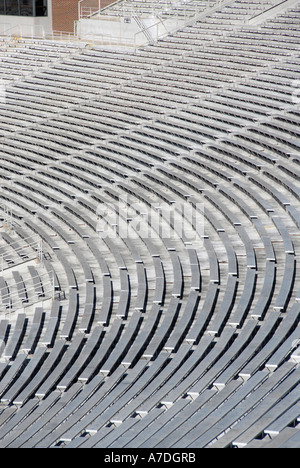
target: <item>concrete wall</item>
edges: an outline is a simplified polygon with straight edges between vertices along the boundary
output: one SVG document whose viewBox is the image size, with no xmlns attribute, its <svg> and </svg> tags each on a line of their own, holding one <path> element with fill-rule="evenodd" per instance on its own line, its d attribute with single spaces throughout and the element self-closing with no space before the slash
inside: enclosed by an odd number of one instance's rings
<svg viewBox="0 0 300 468">
<path fill-rule="evenodd" d="M 96 40 L 100 40 L 103 38 L 113 38 L 119 41 L 129 41 L 133 42 L 136 33 L 137 33 L 141 30 L 133 19 L 132 19 L 130 23 L 126 22 L 123 18 L 115 16 L 110 17 L 106 16 L 99 19 L 82 19 L 78 24 L 78 32 L 79 36 L 83 38 L 87 38 Z"/>
<path fill-rule="evenodd" d="M 133 18 L 128 18 L 113 16 L 109 16 L 105 15 L 100 18 L 83 19 L 78 22 L 77 30 L 79 35 L 82 39 L 109 42 L 113 44 L 128 45 L 135 45 L 140 46 L 148 43 L 148 41 L 141 29 Z M 166 33 L 167 29 L 171 30 L 176 27 L 177 23 L 176 20 L 168 20 L 165 25 L 159 24 L 157 18 L 153 17 L 154 18 L 143 18 L 143 22 L 154 40 Z"/>
</svg>

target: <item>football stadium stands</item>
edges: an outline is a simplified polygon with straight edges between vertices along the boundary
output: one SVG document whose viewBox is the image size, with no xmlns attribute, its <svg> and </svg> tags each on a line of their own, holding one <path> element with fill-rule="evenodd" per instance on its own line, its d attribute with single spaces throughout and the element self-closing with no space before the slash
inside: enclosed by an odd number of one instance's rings
<svg viewBox="0 0 300 468">
<path fill-rule="evenodd" d="M 212 13 L 159 40 L 132 51 L 78 42 L 1 38 L 0 43 L 1 112 L 0 149 L 0 218 L 5 219 L 5 206 L 10 208 L 11 224 L 0 227 L 0 448 L 277 448 L 300 447 L 300 279 L 298 258 L 300 253 L 300 126 L 300 2 L 272 0 L 236 0 L 222 3 Z M 154 8 L 164 10 L 166 2 L 124 0 L 106 8 L 106 14 L 117 15 L 129 9 Z M 43 245 L 38 263 L 36 259 L 39 241 Z M 182 4 L 172 4 L 173 10 L 182 9 Z M 196 0 L 188 8 L 198 8 Z"/>
</svg>

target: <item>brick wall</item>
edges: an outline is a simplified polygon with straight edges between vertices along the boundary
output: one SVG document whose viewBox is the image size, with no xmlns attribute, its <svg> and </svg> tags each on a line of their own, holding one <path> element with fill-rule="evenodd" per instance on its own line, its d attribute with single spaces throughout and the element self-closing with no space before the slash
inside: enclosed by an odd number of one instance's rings
<svg viewBox="0 0 300 468">
<path fill-rule="evenodd" d="M 78 19 L 78 0 L 52 0 L 52 7 L 53 29 L 55 31 L 59 31 L 74 32 L 74 21 Z"/>
<path fill-rule="evenodd" d="M 52 0 L 53 29 L 55 31 L 59 31 L 74 32 L 74 21 L 78 20 L 78 0 Z M 86 0 L 81 4 L 84 6 L 98 8 L 99 6 L 99 0 Z M 108 5 L 114 2 L 116 0 L 101 0 L 101 9 Z"/>
</svg>

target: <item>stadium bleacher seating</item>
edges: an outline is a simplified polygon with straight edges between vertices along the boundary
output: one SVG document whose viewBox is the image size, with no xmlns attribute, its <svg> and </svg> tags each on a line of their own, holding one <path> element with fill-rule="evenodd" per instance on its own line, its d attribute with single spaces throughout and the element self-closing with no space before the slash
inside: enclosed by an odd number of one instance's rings
<svg viewBox="0 0 300 468">
<path fill-rule="evenodd" d="M 300 384 L 299 353 L 300 325 L 299 226 L 300 222 L 299 151 L 300 102 L 295 97 L 295 83 L 300 81 L 299 38 L 300 2 L 255 25 L 248 21 L 280 3 L 276 0 L 235 0 L 168 36 L 132 52 L 75 42 L 0 39 L 0 76 L 5 86 L 5 100 L 0 100 L 1 146 L 0 202 L 11 207 L 14 234 L 0 228 L 0 254 L 4 261 L 0 281 L 0 448 L 95 447 L 140 448 L 243 448 L 300 447 Z M 44 245 L 44 267 L 26 263 L 18 248 L 23 239 L 39 235 Z M 106 14 L 116 15 L 133 10 L 160 8 L 165 16 L 165 2 L 125 0 L 105 9 Z M 59 293 L 46 302 L 48 275 L 54 275 L 54 290 Z M 26 303 L 42 302 L 27 314 Z M 189 1 L 186 7 L 194 11 L 196 1 Z"/>
</svg>

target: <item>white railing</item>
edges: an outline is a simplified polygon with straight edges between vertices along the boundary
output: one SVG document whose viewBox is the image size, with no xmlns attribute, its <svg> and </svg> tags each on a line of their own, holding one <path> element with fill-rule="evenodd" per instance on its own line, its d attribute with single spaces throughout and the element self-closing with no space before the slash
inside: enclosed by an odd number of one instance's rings
<svg viewBox="0 0 300 468">
<path fill-rule="evenodd" d="M 101 9 L 101 14 L 122 16 L 129 17 L 145 15 L 152 17 L 160 17 L 167 16 L 173 17 L 179 15 L 186 17 L 192 17 L 216 3 L 216 0 L 191 1 L 192 0 L 165 0 L 157 3 L 144 1 L 144 2 L 139 1 L 137 2 L 130 0 L 117 0 L 117 1 L 109 5 L 105 8 Z M 112 8 L 116 6 L 118 8 Z"/>
<path fill-rule="evenodd" d="M 80 28 L 76 27 L 78 35 L 82 41 L 87 41 L 109 46 L 131 47 L 137 50 L 139 47 L 147 45 L 176 32 L 182 28 L 194 24 L 199 20 L 216 11 L 221 8 L 234 2 L 236 0 L 206 0 L 199 2 L 192 3 L 187 0 L 180 0 L 176 1 L 166 0 L 163 4 L 171 7 L 163 10 L 160 6 L 151 11 L 152 25 L 147 25 L 143 18 L 139 16 L 133 2 L 118 0 L 99 12 L 100 20 L 104 13 L 109 16 L 109 11 L 111 6 L 119 4 L 119 11 L 120 19 L 124 19 L 134 20 L 139 25 L 140 31 L 132 34 L 132 38 L 115 35 L 116 36 L 100 33 L 80 34 Z M 193 15 L 188 9 L 189 5 L 193 7 Z M 84 7 L 82 2 L 91 0 L 81 0 L 80 4 L 82 9 Z M 76 25 L 79 26 L 79 20 Z M 141 21 L 137 21 L 140 17 Z"/>
<path fill-rule="evenodd" d="M 80 19 L 85 18 L 89 18 L 94 15 L 98 13 L 99 13 L 99 9 L 94 7 L 83 7 L 81 8 Z"/>
<path fill-rule="evenodd" d="M 36 259 L 41 263 L 43 262 L 43 243 L 42 239 L 38 236 L 32 236 L 31 238 L 19 240 L 9 244 L 9 251 L 0 254 L 0 271 L 3 272 L 3 271 L 16 266 L 20 264 L 26 263 Z"/>
<path fill-rule="evenodd" d="M 11 38 L 19 39 L 26 38 L 32 38 L 30 39 L 39 38 L 45 38 L 46 33 L 44 27 L 40 25 L 16 25 L 7 29 L 3 29 L 0 33 L 1 36 L 5 36 Z"/>
<path fill-rule="evenodd" d="M 59 40 L 67 42 L 72 42 L 80 40 L 75 32 L 56 31 L 52 31 L 52 32 L 46 35 L 46 39 L 53 40 Z"/>
<path fill-rule="evenodd" d="M 3 295 L 1 290 L 1 299 L 2 303 L 0 307 L 1 312 L 5 315 L 9 315 L 15 311 L 22 308 L 23 309 L 30 307 L 37 303 L 44 302 L 51 299 L 55 299 L 55 289 L 54 272 L 46 272 L 30 279 L 31 285 L 29 286 L 22 281 L 18 283 L 14 283 L 17 289 L 17 291 L 13 293 L 4 293 Z M 41 291 L 37 294 L 35 283 L 36 282 L 40 283 Z M 24 290 L 24 297 L 20 296 L 19 288 Z"/>
<path fill-rule="evenodd" d="M 78 4 L 78 19 L 88 18 L 97 13 L 101 11 L 101 0 L 80 0 Z"/>
<path fill-rule="evenodd" d="M 170 1 L 170 8 L 168 11 L 159 9 L 153 11 L 153 24 L 149 26 L 144 25 L 141 30 L 134 34 L 132 38 L 121 37 L 117 37 L 107 34 L 88 34 L 84 35 L 80 34 L 78 27 L 80 20 L 90 18 L 98 13 L 101 18 L 101 12 L 105 10 L 108 14 L 110 6 L 120 3 L 121 5 L 123 0 L 118 0 L 107 7 L 101 9 L 101 0 L 80 0 L 78 4 L 78 11 L 79 21 L 75 21 L 74 26 L 74 32 L 54 31 L 47 34 L 42 26 L 34 26 L 25 29 L 21 26 L 15 26 L 4 31 L 1 35 L 16 39 L 40 39 L 59 40 L 67 42 L 75 42 L 82 41 L 99 43 L 103 45 L 116 46 L 116 45 L 136 48 L 146 45 L 153 41 L 148 40 L 151 36 L 155 41 L 175 32 L 180 28 L 193 24 L 199 19 L 221 7 L 234 2 L 236 0 L 208 0 L 199 2 L 195 7 L 193 17 L 187 11 L 190 2 L 183 0 L 179 0 L 175 2 Z M 131 18 L 137 17 L 137 10 L 132 10 Z M 127 17 L 127 13 L 124 8 L 124 18 Z M 175 9 L 179 6 L 182 6 L 181 11 Z"/>
<path fill-rule="evenodd" d="M 113 47 L 114 46 L 125 46 L 133 49 L 136 47 L 135 42 L 135 38 L 133 37 L 132 39 L 123 37 L 124 38 L 120 38 L 120 36 L 114 36 L 110 34 L 101 34 L 103 33 L 95 34 L 94 33 L 90 35 L 88 34 L 80 36 L 79 35 L 79 40 L 87 42 L 96 43 L 94 44 L 109 46 Z"/>
<path fill-rule="evenodd" d="M 165 37 L 169 35 L 177 32 L 179 28 L 183 28 L 189 26 L 191 26 L 208 15 L 214 12 L 220 8 L 235 2 L 235 0 L 219 0 L 210 2 L 210 6 L 206 8 L 201 10 L 197 9 L 194 16 L 186 16 L 178 15 L 173 17 L 173 21 L 169 23 L 168 19 L 164 19 L 160 17 L 157 17 L 157 22 L 147 27 L 147 29 L 152 36 L 156 37 L 157 40 Z M 135 34 L 135 47 L 138 47 L 140 40 L 138 39 L 142 34 L 145 35 L 145 31 L 141 31 Z"/>
</svg>

